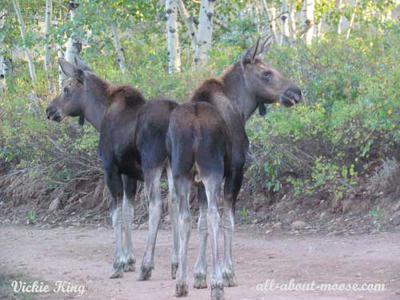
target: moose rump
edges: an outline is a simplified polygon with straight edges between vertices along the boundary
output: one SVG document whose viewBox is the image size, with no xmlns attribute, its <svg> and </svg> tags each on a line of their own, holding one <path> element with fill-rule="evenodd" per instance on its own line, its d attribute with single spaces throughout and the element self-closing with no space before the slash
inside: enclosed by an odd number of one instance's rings
<svg viewBox="0 0 400 300">
<path fill-rule="evenodd" d="M 213 271 L 211 281 L 211 288 L 217 294 L 223 291 L 222 280 L 222 272 L 220 268 L 217 247 L 219 225 L 218 200 L 221 194 L 221 186 L 227 170 L 229 170 L 231 158 L 231 141 L 225 121 L 212 105 L 206 102 L 190 102 L 181 105 L 172 112 L 167 137 L 167 147 L 170 153 L 171 165 L 176 196 L 179 208 L 179 216 L 180 258 L 176 289 L 176 296 L 186 296 L 188 292 L 187 284 L 185 279 L 187 275 L 187 248 L 190 234 L 191 218 L 189 202 L 191 185 L 194 177 L 196 181 L 200 181 L 201 188 L 198 188 L 198 198 L 202 211 L 207 210 L 207 219 L 202 215 L 203 222 L 199 222 L 199 226 L 203 227 L 205 231 L 203 238 L 207 239 L 207 227 L 211 238 L 213 257 Z M 207 286 L 204 282 L 202 287 Z"/>
<path fill-rule="evenodd" d="M 206 179 L 212 174 L 217 174 L 223 178 L 225 169 L 229 166 L 230 160 L 230 139 L 225 122 L 220 115 L 211 104 L 204 102 L 190 102 L 179 106 L 172 112 L 171 116 L 169 129 L 167 135 L 167 144 L 171 157 L 171 166 L 173 175 L 176 179 L 187 176 L 187 174 L 195 175 L 196 181 Z"/>
</svg>

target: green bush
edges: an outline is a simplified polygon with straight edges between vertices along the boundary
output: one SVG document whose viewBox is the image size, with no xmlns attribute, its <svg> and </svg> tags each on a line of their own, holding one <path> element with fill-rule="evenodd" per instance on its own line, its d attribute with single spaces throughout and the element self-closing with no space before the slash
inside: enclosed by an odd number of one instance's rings
<svg viewBox="0 0 400 300">
<path fill-rule="evenodd" d="M 300 44 L 295 47 L 272 47 L 265 60 L 301 85 L 304 96 L 304 104 L 289 109 L 276 105 L 270 105 L 266 119 L 255 115 L 246 126 L 251 144 L 249 166 L 246 177 L 250 188 L 277 193 L 285 183 L 291 185 L 297 195 L 310 195 L 322 188 L 340 197 L 355 184 L 355 177 L 362 173 L 369 161 L 394 153 L 400 141 L 399 119 L 400 105 L 398 88 L 400 84 L 400 71 L 398 67 L 398 50 L 400 46 L 400 29 L 386 29 L 385 34 L 377 36 L 357 33 L 349 41 L 335 35 L 329 36 L 308 48 Z M 96 164 L 97 133 L 88 125 L 79 130 L 75 119 L 59 124 L 46 121 L 44 110 L 53 95 L 48 95 L 45 77 L 38 65 L 38 82 L 34 88 L 37 98 L 29 100 L 32 87 L 24 69 L 16 69 L 14 78 L 9 79 L 9 91 L 0 103 L 1 118 L 0 125 L 0 159 L 18 167 L 43 165 L 54 166 L 54 170 L 48 173 L 49 181 L 58 182 L 68 180 L 76 174 L 76 162 L 59 157 L 82 157 Z M 210 75 L 217 76 L 238 59 L 245 49 L 245 45 L 235 45 L 232 40 L 221 34 L 220 39 L 213 47 L 209 64 L 201 71 L 193 69 L 190 63 L 192 58 L 190 53 L 182 51 L 183 72 L 169 76 L 166 72 L 167 61 L 164 42 L 158 33 L 145 33 L 123 43 L 130 69 L 129 76 L 125 77 L 120 73 L 110 49 L 104 49 L 101 54 L 89 49 L 83 57 L 100 76 L 114 83 L 128 83 L 140 89 L 147 98 L 166 97 L 180 101 L 185 101 L 198 84 Z"/>
</svg>

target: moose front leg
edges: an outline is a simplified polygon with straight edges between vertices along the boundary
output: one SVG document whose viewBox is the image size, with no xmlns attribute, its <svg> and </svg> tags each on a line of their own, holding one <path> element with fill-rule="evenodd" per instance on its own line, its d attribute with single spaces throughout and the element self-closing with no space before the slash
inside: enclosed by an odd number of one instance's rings
<svg viewBox="0 0 400 300">
<path fill-rule="evenodd" d="M 123 228 L 123 216 L 122 214 L 123 210 L 122 206 L 123 200 L 123 185 L 121 175 L 116 169 L 112 168 L 111 170 L 106 169 L 106 182 L 111 194 L 112 198 L 112 223 L 114 231 L 115 245 L 115 250 L 113 266 L 113 273 L 110 278 L 118 278 L 123 277 L 124 266 L 126 262 L 125 257 L 122 246 L 123 242 L 122 240 Z"/>
<path fill-rule="evenodd" d="M 207 223 L 207 199 L 204 186 L 203 184 L 200 184 L 197 189 L 197 196 L 199 204 L 199 217 L 198 222 L 199 244 L 199 251 L 197 259 L 195 264 L 194 271 L 194 282 L 193 287 L 197 289 L 207 288 L 206 273 L 207 275 L 207 257 L 206 253 L 207 245 L 208 234 Z"/>
<path fill-rule="evenodd" d="M 160 222 L 162 211 L 161 186 L 160 188 L 161 183 L 162 167 L 144 171 L 145 186 L 145 190 L 149 201 L 149 227 L 147 239 L 145 252 L 143 257 L 139 279 L 137 279 L 141 281 L 150 279 L 152 271 L 154 267 L 154 255 L 156 240 Z"/>
<path fill-rule="evenodd" d="M 230 287 L 237 286 L 237 282 L 233 267 L 232 248 L 232 244 L 234 229 L 234 209 L 238 194 L 240 190 L 243 178 L 243 164 L 240 164 L 241 166 L 237 168 L 227 177 L 225 181 L 224 192 L 224 204 L 222 225 L 224 232 L 224 253 L 223 276 L 224 286 Z"/>
<path fill-rule="evenodd" d="M 135 271 L 135 264 L 136 260 L 134 254 L 133 249 L 132 232 L 133 234 L 132 225 L 134 214 L 134 205 L 133 207 L 136 191 L 137 185 L 137 181 L 134 179 L 125 175 L 122 176 L 124 187 L 124 194 L 122 207 L 123 211 L 123 223 L 125 243 L 125 247 L 124 251 L 125 259 L 124 272 L 131 272 Z"/>
</svg>

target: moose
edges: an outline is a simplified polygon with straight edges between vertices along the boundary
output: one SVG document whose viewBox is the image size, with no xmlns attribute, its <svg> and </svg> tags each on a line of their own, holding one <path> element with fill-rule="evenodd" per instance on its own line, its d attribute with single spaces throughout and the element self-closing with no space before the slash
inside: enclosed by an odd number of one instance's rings
<svg viewBox="0 0 400 300">
<path fill-rule="evenodd" d="M 249 144 L 245 129 L 245 123 L 258 107 L 261 112 L 265 110 L 264 105 L 279 102 L 288 107 L 300 102 L 302 95 L 300 89 L 291 81 L 287 79 L 278 71 L 262 61 L 260 57 L 269 49 L 271 38 L 261 42 L 259 38 L 256 44 L 247 51 L 240 61 L 236 62 L 220 79 L 207 79 L 194 92 L 190 101 L 176 107 L 171 113 L 167 137 L 167 148 L 170 154 L 170 162 L 177 201 L 179 208 L 179 265 L 175 293 L 178 298 L 188 294 L 187 275 L 187 257 L 188 245 L 191 228 L 191 217 L 189 203 L 191 186 L 194 178 L 197 183 L 197 197 L 199 205 L 198 231 L 200 238 L 199 252 L 194 269 L 194 288 L 206 288 L 207 261 L 206 257 L 207 239 L 210 234 L 212 256 L 211 299 L 224 299 L 224 286 L 233 286 L 237 284 L 233 267 L 232 248 L 232 239 L 234 228 L 234 219 L 235 205 L 242 182 L 244 165 Z M 224 238 L 224 256 L 222 268 L 219 261 L 218 240 L 220 220 L 217 201 L 220 197 L 223 180 L 224 184 L 222 225 Z"/>
<path fill-rule="evenodd" d="M 133 205 L 138 181 L 144 181 L 145 190 L 149 203 L 149 228 L 145 251 L 142 262 L 139 280 L 149 280 L 154 266 L 154 255 L 156 239 L 162 212 L 161 186 L 161 176 L 166 167 L 169 184 L 170 211 L 173 231 L 173 248 L 171 258 L 171 275 L 174 280 L 178 264 L 178 232 L 176 220 L 177 208 L 177 203 L 174 199 L 174 187 L 172 183 L 172 174 L 168 165 L 168 157 L 165 141 L 171 112 L 178 106 L 176 102 L 166 99 L 146 101 L 139 91 L 128 86 L 115 86 L 108 83 L 97 76 L 78 58 L 74 65 L 61 58 L 59 62 L 61 69 L 67 78 L 63 83 L 61 94 L 51 101 L 46 110 L 47 118 L 60 123 L 66 116 L 79 117 L 80 125 L 87 121 L 96 128 L 100 135 L 98 148 L 100 158 L 105 174 L 105 180 L 112 197 L 112 222 L 115 239 L 115 253 L 111 278 L 117 278 L 122 277 L 124 271 L 135 271 L 135 259 L 131 234 L 134 209 Z"/>
</svg>

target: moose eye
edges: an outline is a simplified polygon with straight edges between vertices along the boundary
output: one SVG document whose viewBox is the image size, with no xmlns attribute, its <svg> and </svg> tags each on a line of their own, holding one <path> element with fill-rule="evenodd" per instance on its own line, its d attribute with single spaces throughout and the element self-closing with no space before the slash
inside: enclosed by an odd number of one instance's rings
<svg viewBox="0 0 400 300">
<path fill-rule="evenodd" d="M 263 74 L 264 79 L 268 81 L 269 81 L 271 80 L 273 75 L 271 71 L 265 71 Z"/>
</svg>

